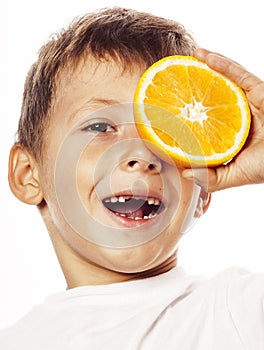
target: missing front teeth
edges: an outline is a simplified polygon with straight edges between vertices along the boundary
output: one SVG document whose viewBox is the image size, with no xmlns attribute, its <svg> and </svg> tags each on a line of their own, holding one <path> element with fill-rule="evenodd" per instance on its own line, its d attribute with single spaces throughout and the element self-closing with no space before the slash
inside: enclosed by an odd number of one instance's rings
<svg viewBox="0 0 264 350">
<path fill-rule="evenodd" d="M 158 199 L 154 198 L 142 199 L 138 199 L 126 196 L 120 196 L 118 197 L 111 197 L 104 200 L 103 203 L 106 208 L 113 212 L 117 215 L 131 219 L 137 220 L 144 219 L 149 219 L 154 217 L 158 215 L 162 211 L 164 207 L 162 203 Z"/>
</svg>

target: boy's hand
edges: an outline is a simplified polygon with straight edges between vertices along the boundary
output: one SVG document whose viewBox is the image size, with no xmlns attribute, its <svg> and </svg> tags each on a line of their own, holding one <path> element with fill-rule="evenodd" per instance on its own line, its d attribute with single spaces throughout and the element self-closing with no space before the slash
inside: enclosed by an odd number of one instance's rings
<svg viewBox="0 0 264 350">
<path fill-rule="evenodd" d="M 207 187 L 208 192 L 212 192 L 231 187 L 249 184 L 264 183 L 264 82 L 249 72 L 239 64 L 221 55 L 200 48 L 195 51 L 194 56 L 201 60 L 206 62 L 208 66 L 224 75 L 233 81 L 244 90 L 251 110 L 252 118 L 252 122 L 250 132 L 247 141 L 242 150 L 228 165 L 209 169 L 210 170 L 200 169 L 186 170 L 182 173 L 186 178 L 190 177 L 195 178 L 198 183 Z M 204 173 L 208 171 L 208 183 L 203 185 Z"/>
</svg>

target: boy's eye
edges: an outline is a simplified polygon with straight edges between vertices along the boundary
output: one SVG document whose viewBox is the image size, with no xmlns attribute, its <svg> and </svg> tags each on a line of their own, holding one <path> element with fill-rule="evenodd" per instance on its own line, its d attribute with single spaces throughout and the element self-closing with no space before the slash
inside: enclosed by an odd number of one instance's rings
<svg viewBox="0 0 264 350">
<path fill-rule="evenodd" d="M 116 131 L 114 127 L 108 123 L 104 122 L 97 122 L 83 128 L 83 131 L 89 131 L 103 133 L 110 132 L 114 132 Z"/>
</svg>

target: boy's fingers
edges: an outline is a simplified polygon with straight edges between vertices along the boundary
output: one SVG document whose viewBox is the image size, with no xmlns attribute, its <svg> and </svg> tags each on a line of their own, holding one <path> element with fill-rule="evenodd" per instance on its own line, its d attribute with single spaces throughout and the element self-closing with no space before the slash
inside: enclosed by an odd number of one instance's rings
<svg viewBox="0 0 264 350">
<path fill-rule="evenodd" d="M 209 192 L 214 192 L 235 186 L 242 185 L 242 183 L 238 184 L 237 178 L 232 175 L 228 166 L 221 166 L 217 168 L 206 168 L 188 169 L 184 170 L 182 174 L 184 178 L 189 179 L 187 180 L 192 180 L 198 184 Z"/>
<path fill-rule="evenodd" d="M 215 187 L 217 181 L 216 177 L 216 173 L 214 169 L 209 169 L 205 168 L 197 169 L 199 168 L 195 169 L 187 169 L 182 172 L 183 177 L 187 179 L 187 180 L 191 180 L 198 184 L 202 187 L 207 191 L 210 192 L 214 192 L 213 188 Z"/>
<path fill-rule="evenodd" d="M 204 48 L 197 48 L 194 53 L 194 56 L 200 60 L 205 61 L 208 54 L 214 54 L 218 56 L 229 60 L 230 61 L 234 62 L 232 63 L 240 64 L 236 62 L 219 53 L 208 50 Z"/>
<path fill-rule="evenodd" d="M 197 48 L 194 52 L 194 56 L 200 60 L 205 61 L 206 57 L 209 53 L 212 53 L 212 51 L 210 51 L 204 48 Z"/>
<path fill-rule="evenodd" d="M 217 53 L 212 52 L 202 48 L 200 48 L 195 51 L 194 55 L 199 59 L 205 61 L 209 67 L 221 73 L 233 81 L 238 85 L 245 91 L 249 91 L 258 84 L 262 82 L 260 79 L 246 70 L 244 67 L 228 58 Z"/>
</svg>

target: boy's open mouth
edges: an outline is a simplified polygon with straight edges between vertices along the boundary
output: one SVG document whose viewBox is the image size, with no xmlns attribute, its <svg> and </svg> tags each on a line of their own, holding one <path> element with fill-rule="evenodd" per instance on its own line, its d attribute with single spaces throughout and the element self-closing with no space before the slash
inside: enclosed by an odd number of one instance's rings
<svg viewBox="0 0 264 350">
<path fill-rule="evenodd" d="M 159 199 L 152 197 L 144 198 L 124 195 L 122 196 L 115 196 L 107 198 L 102 201 L 104 206 L 109 210 L 118 216 L 119 216 L 134 220 L 138 220 L 145 219 L 145 220 L 153 218 L 160 214 L 164 210 L 164 205 Z"/>
</svg>

